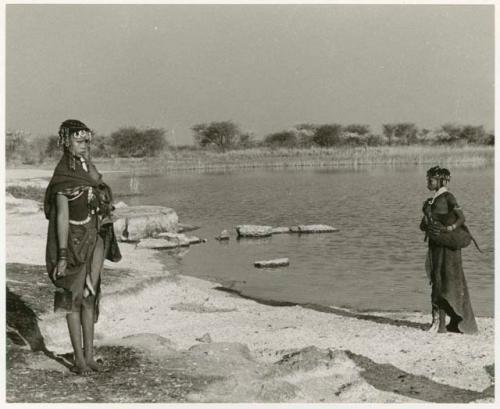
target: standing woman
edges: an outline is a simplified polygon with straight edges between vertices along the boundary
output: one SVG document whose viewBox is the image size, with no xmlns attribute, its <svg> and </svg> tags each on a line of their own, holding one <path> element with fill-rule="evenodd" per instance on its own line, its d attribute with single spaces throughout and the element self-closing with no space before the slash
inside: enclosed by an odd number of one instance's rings
<svg viewBox="0 0 500 409">
<path fill-rule="evenodd" d="M 420 226 L 421 230 L 426 232 L 429 246 L 426 265 L 426 269 L 430 278 L 432 289 L 431 295 L 433 320 L 431 329 L 440 333 L 448 332 L 474 333 L 478 330 L 471 304 L 465 277 L 462 265 L 461 244 L 457 244 L 457 232 L 466 235 L 470 244 L 470 235 L 465 225 L 465 217 L 453 194 L 448 191 L 447 186 L 450 179 L 450 173 L 448 169 L 435 166 L 427 170 L 427 187 L 435 195 L 424 202 L 423 208 L 424 216 Z M 450 323 L 446 325 L 446 315 L 450 316 Z"/>
<path fill-rule="evenodd" d="M 49 223 L 46 250 L 46 266 L 50 278 L 57 288 L 55 294 L 54 311 L 65 311 L 71 343 L 74 351 L 74 372 L 84 375 L 101 369 L 94 358 L 93 344 L 94 336 L 94 325 L 98 318 L 100 293 L 101 272 L 105 258 L 114 261 L 119 261 L 121 257 L 113 230 L 111 215 L 113 209 L 111 189 L 102 181 L 102 176 L 90 160 L 90 144 L 92 137 L 92 132 L 85 124 L 77 120 L 66 120 L 60 125 L 58 145 L 63 147 L 63 155 L 56 168 L 45 193 L 44 210 Z"/>
</svg>

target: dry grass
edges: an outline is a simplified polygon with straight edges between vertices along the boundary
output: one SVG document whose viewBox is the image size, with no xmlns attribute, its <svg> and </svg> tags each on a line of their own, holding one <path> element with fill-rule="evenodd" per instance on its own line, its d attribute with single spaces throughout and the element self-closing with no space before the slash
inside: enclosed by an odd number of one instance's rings
<svg viewBox="0 0 500 409">
<path fill-rule="evenodd" d="M 355 167 L 367 165 L 389 165 L 389 166 L 439 164 L 451 166 L 473 166 L 477 167 L 490 165 L 494 164 L 494 147 L 484 146 L 468 146 L 462 147 L 440 146 L 387 146 L 383 147 L 351 147 L 329 148 L 288 149 L 282 148 L 273 150 L 260 148 L 230 151 L 223 153 L 206 150 L 170 150 L 155 158 L 117 158 L 96 160 L 99 170 L 129 168 L 158 172 L 170 170 L 194 170 L 199 171 L 247 168 L 311 168 L 334 167 Z"/>
</svg>

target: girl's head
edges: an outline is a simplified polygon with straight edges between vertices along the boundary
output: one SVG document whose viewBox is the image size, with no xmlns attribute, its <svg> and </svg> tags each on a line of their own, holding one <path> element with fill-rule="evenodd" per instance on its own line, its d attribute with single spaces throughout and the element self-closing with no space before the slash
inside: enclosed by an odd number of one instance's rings
<svg viewBox="0 0 500 409">
<path fill-rule="evenodd" d="M 91 130 L 82 122 L 78 120 L 71 119 L 65 121 L 60 125 L 58 145 L 63 146 L 64 150 L 69 152 L 76 156 L 87 157 L 89 153 L 90 143 L 92 136 Z"/>
<path fill-rule="evenodd" d="M 429 190 L 435 190 L 435 191 L 444 186 L 450 181 L 451 175 L 449 170 L 445 168 L 441 168 L 440 166 L 434 166 L 428 170 L 426 175 L 427 179 L 427 186 Z"/>
</svg>

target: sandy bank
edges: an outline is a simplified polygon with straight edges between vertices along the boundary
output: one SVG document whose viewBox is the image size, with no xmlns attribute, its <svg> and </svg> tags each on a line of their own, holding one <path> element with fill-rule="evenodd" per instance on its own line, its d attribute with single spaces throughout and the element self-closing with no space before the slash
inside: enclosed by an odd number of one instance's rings
<svg viewBox="0 0 500 409">
<path fill-rule="evenodd" d="M 480 394 L 492 385 L 492 375 L 485 369 L 494 363 L 494 319 L 478 318 L 479 331 L 478 335 L 437 334 L 424 331 L 421 324 L 430 323 L 430 316 L 418 313 L 372 314 L 385 320 L 371 320 L 369 316 L 353 313 L 347 316 L 300 306 L 270 306 L 216 289 L 217 284 L 183 276 L 172 277 L 155 256 L 156 251 L 139 249 L 129 244 L 121 244 L 123 259 L 119 264 L 106 263 L 107 271 L 125 272 L 128 290 L 118 285 L 119 275 L 104 285 L 100 319 L 96 327 L 96 343 L 103 348 L 111 345 L 132 347 L 144 352 L 156 364 L 163 362 L 163 368 L 179 366 L 193 379 L 210 379 L 187 389 L 183 399 L 194 402 L 204 401 L 351 402 L 365 401 L 376 402 L 444 401 L 438 397 L 448 397 L 452 401 L 462 393 L 469 397 L 459 401 L 492 401 L 491 394 Z M 22 214 L 7 213 L 7 262 L 25 265 L 44 266 L 46 222 L 41 212 Z M 47 311 L 40 315 L 38 324 L 48 350 L 61 354 L 72 351 L 63 317 Z M 376 384 L 380 376 L 387 376 L 401 386 Z M 309 369 L 290 363 L 298 356 L 306 358 L 298 361 L 312 363 Z M 52 292 L 50 284 L 41 291 Z"/>
</svg>

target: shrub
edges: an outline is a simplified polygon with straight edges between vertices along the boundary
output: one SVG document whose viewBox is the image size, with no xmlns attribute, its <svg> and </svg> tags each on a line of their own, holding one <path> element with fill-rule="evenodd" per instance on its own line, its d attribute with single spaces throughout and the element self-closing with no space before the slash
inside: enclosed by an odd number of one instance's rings
<svg viewBox="0 0 500 409">
<path fill-rule="evenodd" d="M 194 125 L 191 129 L 193 132 L 194 139 L 197 144 L 202 147 L 210 146 L 214 146 L 223 152 L 229 149 L 237 147 L 241 140 L 243 134 L 238 125 L 231 121 L 221 121 L 219 122 L 212 122 L 209 124 L 200 124 Z M 246 133 L 243 138 L 247 143 L 250 139 Z"/>
<path fill-rule="evenodd" d="M 136 157 L 157 156 L 167 145 L 165 138 L 165 131 L 162 129 L 149 128 L 145 130 L 140 130 L 134 127 L 124 127 L 126 128 L 121 128 L 110 135 L 111 141 L 111 147 L 116 154 L 121 157 Z"/>
<path fill-rule="evenodd" d="M 342 126 L 338 124 L 332 124 L 328 125 L 322 125 L 317 129 L 313 138 L 313 142 L 317 145 L 323 147 L 329 147 L 339 145 L 341 138 Z"/>
<path fill-rule="evenodd" d="M 274 133 L 265 137 L 264 142 L 265 145 L 272 148 L 281 147 L 289 148 L 296 147 L 298 142 L 297 137 L 295 133 L 291 131 L 283 131 L 281 132 Z"/>
</svg>

